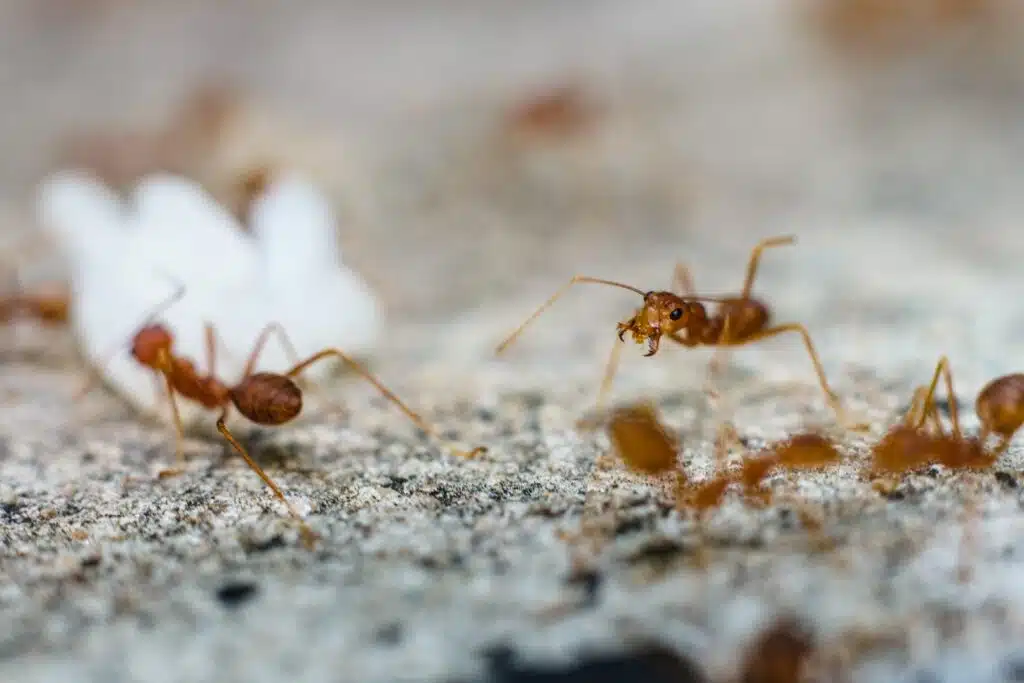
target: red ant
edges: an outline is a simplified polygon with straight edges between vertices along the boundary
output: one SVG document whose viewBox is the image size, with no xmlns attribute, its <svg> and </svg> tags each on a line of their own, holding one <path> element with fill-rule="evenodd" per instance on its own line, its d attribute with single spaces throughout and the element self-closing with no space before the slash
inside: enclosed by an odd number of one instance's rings
<svg viewBox="0 0 1024 683">
<path fill-rule="evenodd" d="M 748 498 L 758 498 L 767 502 L 771 495 L 761 491 L 758 488 L 768 473 L 777 468 L 792 470 L 816 469 L 837 463 L 842 458 L 834 442 L 822 434 L 812 431 L 797 434 L 770 445 L 760 453 L 744 460 L 739 477 Z"/>
<path fill-rule="evenodd" d="M 944 355 L 939 359 L 930 386 L 916 389 L 912 404 L 902 424 L 895 426 L 873 450 L 873 469 L 877 472 L 897 472 L 911 470 L 934 462 L 952 469 L 990 469 L 1008 448 L 1013 437 L 1024 423 L 1024 374 L 1010 374 L 996 378 L 983 387 L 976 398 L 975 411 L 981 423 L 980 433 L 976 436 L 964 436 L 959 421 L 959 412 L 949 361 Z M 944 430 L 934 398 L 940 375 L 946 385 L 951 427 L 949 434 Z M 958 576 L 961 581 L 969 580 L 972 570 L 967 558 L 974 539 L 972 531 L 967 529 L 962 542 L 961 559 Z M 967 501 L 968 519 L 975 519 L 977 505 L 972 495 Z M 1001 440 L 991 449 L 987 448 L 987 442 L 993 434 Z M 935 431 L 927 431 L 924 426 L 930 422 Z"/>
<path fill-rule="evenodd" d="M 1024 374 L 1010 374 L 992 380 L 981 389 L 975 403 L 975 411 L 981 423 L 981 432 L 975 437 L 964 436 L 961 429 L 949 361 L 944 355 L 937 363 L 932 380 L 927 389 L 921 387 L 916 391 L 911 407 L 902 423 L 893 427 L 873 449 L 873 469 L 877 472 L 897 472 L 910 470 L 935 462 L 951 468 L 990 468 L 1002 453 L 1006 451 L 1016 433 L 1024 423 Z M 940 377 L 944 380 L 949 401 L 951 430 L 948 434 L 944 431 L 934 398 Z M 995 435 L 1001 440 L 991 449 L 986 448 L 989 437 Z M 925 424 L 930 422 L 936 431 L 926 431 Z"/>
<path fill-rule="evenodd" d="M 648 402 L 643 402 L 618 408 L 612 411 L 608 425 L 609 436 L 613 446 L 625 465 L 631 470 L 651 476 L 661 475 L 677 469 L 678 441 L 660 421 L 654 405 Z"/>
<path fill-rule="evenodd" d="M 648 401 L 617 408 L 611 412 L 608 429 L 612 443 L 619 456 L 629 469 L 650 476 L 658 476 L 674 472 L 677 479 L 677 507 L 704 509 L 717 506 L 731 483 L 738 482 L 743 486 L 745 494 L 765 502 L 771 498 L 757 489 L 770 471 L 780 467 L 789 470 L 814 469 L 836 463 L 842 457 L 833 441 L 818 432 L 800 433 L 770 445 L 758 454 L 746 458 L 738 474 L 725 472 L 697 486 L 690 485 L 677 463 L 678 441 L 661 422 L 653 405 Z"/>
<path fill-rule="evenodd" d="M 538 92 L 513 108 L 508 117 L 508 127 L 515 134 L 556 137 L 564 137 L 583 132 L 593 124 L 597 116 L 596 108 L 585 96 L 580 87 L 573 85 L 563 85 Z"/>
<path fill-rule="evenodd" d="M 6 323 L 22 319 L 35 319 L 45 324 L 57 326 L 66 324 L 69 319 L 70 297 L 65 289 L 54 287 L 30 293 L 20 293 L 8 296 L 0 299 L 0 322 Z"/>
<path fill-rule="evenodd" d="M 403 402 L 364 367 L 342 351 L 333 348 L 325 349 L 296 364 L 285 373 L 253 372 L 259 353 L 272 332 L 276 332 L 290 349 L 291 345 L 283 329 L 276 323 L 268 324 L 258 337 L 244 367 L 242 378 L 232 387 L 215 376 L 215 334 L 212 324 L 205 324 L 207 374 L 200 374 L 192 360 L 175 355 L 173 348 L 174 336 L 168 328 L 158 323 L 148 323 L 139 329 L 132 340 L 131 354 L 139 362 L 163 376 L 175 423 L 179 461 L 183 459 L 183 429 L 175 398 L 175 393 L 210 410 L 221 411 L 215 425 L 220 433 L 300 523 L 304 539 L 308 546 L 316 536 L 282 492 L 226 427 L 225 421 L 232 406 L 247 419 L 261 426 L 280 426 L 293 420 L 300 414 L 303 404 L 303 394 L 295 379 L 309 366 L 327 357 L 337 357 L 373 385 L 426 433 L 443 440 L 436 430 Z M 452 448 L 457 455 L 469 458 L 485 452 L 486 447 L 477 447 L 468 452 Z M 179 289 L 174 300 L 183 294 L 183 289 Z"/>
<path fill-rule="evenodd" d="M 697 296 L 687 292 L 681 295 L 670 291 L 644 291 L 623 283 L 588 276 L 576 275 L 553 295 L 496 348 L 501 354 L 523 331 L 572 286 L 579 283 L 593 283 L 618 287 L 639 294 L 643 299 L 643 304 L 632 317 L 617 324 L 619 342 L 613 350 L 599 394 L 598 409 L 602 407 L 618 364 L 618 354 L 626 334 L 630 334 L 636 344 L 647 344 L 646 357 L 656 355 L 663 336 L 685 347 L 709 346 L 721 348 L 747 345 L 788 332 L 798 333 L 802 338 L 815 370 L 821 389 L 840 422 L 855 430 L 863 430 L 865 425 L 850 425 L 845 417 L 837 395 L 831 390 L 809 334 L 803 324 L 791 323 L 769 326 L 771 315 L 768 305 L 749 296 L 762 252 L 766 248 L 792 243 L 796 238 L 788 236 L 763 240 L 752 249 L 743 290 L 739 297 L 715 297 Z M 685 267 L 677 266 L 675 278 L 685 291 L 692 285 Z M 716 303 L 718 308 L 710 315 L 704 303 Z"/>
<path fill-rule="evenodd" d="M 32 319 L 47 325 L 59 326 L 68 323 L 70 315 L 70 292 L 66 284 L 48 283 L 30 292 L 24 291 L 16 272 L 11 275 L 14 293 L 0 297 L 0 323 L 10 323 L 17 320 Z"/>
<path fill-rule="evenodd" d="M 816 649 L 815 639 L 809 627 L 803 620 L 790 615 L 785 615 L 777 618 L 755 637 L 746 649 L 737 683 L 797 683 L 803 679 L 810 659 Z"/>
</svg>

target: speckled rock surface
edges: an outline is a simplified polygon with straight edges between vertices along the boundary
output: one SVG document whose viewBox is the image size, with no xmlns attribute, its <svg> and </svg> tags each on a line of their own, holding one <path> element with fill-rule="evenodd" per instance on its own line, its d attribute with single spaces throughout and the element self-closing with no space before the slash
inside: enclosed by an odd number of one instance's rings
<svg viewBox="0 0 1024 683">
<path fill-rule="evenodd" d="M 954 474 L 937 467 L 908 477 L 884 497 L 860 474 L 870 446 L 944 354 L 951 358 L 968 429 L 974 429 L 973 396 L 988 378 L 1017 370 L 1024 336 L 1020 174 L 1019 42 L 989 36 L 978 60 L 935 57 L 874 75 L 841 64 L 753 0 L 727 11 L 718 3 L 569 4 L 573 11 L 467 9 L 457 3 L 348 15 L 321 7 L 287 15 L 259 5 L 236 32 L 226 31 L 231 11 L 186 4 L 175 22 L 156 9 L 111 9 L 65 34 L 66 65 L 47 72 L 36 43 L 65 35 L 18 2 L 3 10 L 36 33 L 7 44 L 24 93 L 2 116 L 28 122 L 3 164 L 5 224 L 24 229 L 30 175 L 70 116 L 40 92 L 76 99 L 93 120 L 159 100 L 224 55 L 276 102 L 323 115 L 365 143 L 378 223 L 352 236 L 351 259 L 385 294 L 390 330 L 372 366 L 396 392 L 461 441 L 489 446 L 489 454 L 470 462 L 444 454 L 366 386 L 345 377 L 330 391 L 344 415 L 314 395 L 303 419 L 284 429 L 243 431 L 253 452 L 323 538 L 316 551 L 304 551 L 282 507 L 214 434 L 193 434 L 182 476 L 156 477 L 174 458 L 171 433 L 140 421 L 102 389 L 72 403 L 83 372 L 67 334 L 23 324 L 0 333 L 0 681 L 512 681 L 547 667 L 565 679 L 585 661 L 651 642 L 672 649 L 714 681 L 731 679 L 747 641 L 777 614 L 794 613 L 811 625 L 821 656 L 859 681 L 995 681 L 1024 679 L 1023 522 L 1019 479 L 1024 450 L 1014 445 L 992 473 Z M 783 319 L 807 324 L 834 386 L 852 412 L 874 423 L 872 434 L 843 437 L 844 464 L 820 473 L 770 479 L 779 499 L 803 497 L 824 521 L 819 538 L 807 533 L 791 502 L 756 510 L 732 496 L 707 521 L 702 542 L 692 517 L 668 510 L 658 487 L 616 469 L 594 469 L 608 439 L 573 428 L 592 405 L 617 322 L 637 303 L 629 293 L 585 285 L 569 295 L 500 359 L 493 348 L 532 309 L 576 272 L 621 279 L 645 289 L 667 287 L 676 260 L 690 264 L 702 292 L 735 291 L 752 244 L 771 234 L 797 234 L 798 244 L 765 255 L 757 286 Z M 781 339 L 733 352 L 720 403 L 710 406 L 701 390 L 709 352 L 666 348 L 648 360 L 629 348 L 614 398 L 652 397 L 684 443 L 682 462 L 695 479 L 710 473 L 716 417 L 730 415 L 751 448 L 830 418 L 798 339 Z M 605 138 L 530 158 L 498 156 L 486 134 L 489 118 L 531 78 L 560 73 L 563 64 L 592 64 L 593 83 L 613 101 Z M 569 542 L 583 520 L 611 530 L 587 580 L 574 580 Z M 470 46 L 495 41 L 509 52 L 459 62 L 442 44 L 460 26 Z M 104 38 L 126 29 L 149 35 L 170 32 L 134 61 Z M 186 51 L 196 26 L 233 39 Z M 273 60 L 258 49 L 273 29 L 281 39 Z M 355 64 L 378 59 L 379 79 L 361 78 Z M 423 40 L 422 54 L 392 49 L 413 34 Z M 99 77 L 117 63 L 117 89 Z M 454 24 L 423 23 L 432 11 Z"/>
</svg>

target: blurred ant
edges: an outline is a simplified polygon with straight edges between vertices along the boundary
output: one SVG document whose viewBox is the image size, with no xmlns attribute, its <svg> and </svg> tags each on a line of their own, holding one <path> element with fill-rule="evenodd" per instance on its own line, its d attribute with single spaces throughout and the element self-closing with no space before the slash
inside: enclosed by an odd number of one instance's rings
<svg viewBox="0 0 1024 683">
<path fill-rule="evenodd" d="M 607 430 L 613 447 L 627 468 L 646 475 L 656 476 L 677 470 L 678 441 L 661 422 L 653 404 L 647 401 L 620 407 L 611 412 Z"/>
<path fill-rule="evenodd" d="M 512 133 L 527 136 L 562 138 L 584 132 L 593 125 L 597 116 L 596 107 L 588 99 L 579 86 L 568 84 L 536 92 L 532 96 L 517 104 L 509 113 L 506 124 Z"/>
<path fill-rule="evenodd" d="M 29 293 L 19 293 L 0 298 L 0 323 L 8 323 L 24 319 L 33 319 L 47 325 L 59 326 L 68 323 L 70 312 L 70 295 L 65 288 L 52 287 Z"/>
<path fill-rule="evenodd" d="M 805 679 L 808 663 L 817 648 L 816 640 L 809 624 L 800 618 L 789 614 L 778 616 L 761 631 L 747 646 L 742 662 L 737 683 L 797 683 Z"/>
<path fill-rule="evenodd" d="M 70 292 L 66 284 L 50 283 L 35 287 L 32 292 L 27 292 L 22 288 L 19 276 L 16 269 L 9 274 L 13 293 L 6 295 L 0 295 L 0 323 L 10 323 L 20 320 L 35 320 L 45 325 L 60 326 L 68 323 L 70 315 Z"/>
<path fill-rule="evenodd" d="M 760 499 L 765 502 L 770 501 L 770 494 L 759 490 L 759 486 L 768 473 L 777 468 L 796 470 L 818 469 L 839 462 L 841 456 L 834 442 L 822 434 L 812 431 L 797 434 L 775 443 L 771 444 L 759 453 L 744 460 L 739 477 L 741 483 L 748 498 Z"/>
<path fill-rule="evenodd" d="M 980 433 L 976 436 L 965 436 L 962 432 L 949 360 L 944 356 L 938 360 L 930 386 L 917 389 L 910 409 L 901 424 L 895 425 L 873 449 L 873 469 L 877 472 L 899 472 L 911 470 L 935 462 L 954 469 L 989 468 L 1008 449 L 1013 437 L 1024 423 L 1024 374 L 1010 374 L 992 380 L 981 389 L 975 403 L 975 411 L 981 423 Z M 950 433 L 944 430 L 934 398 L 940 377 L 944 380 L 950 408 Z M 999 441 L 992 449 L 986 448 L 990 436 L 998 437 Z M 933 431 L 926 430 L 927 423 L 932 425 Z"/>
<path fill-rule="evenodd" d="M 293 420 L 300 414 L 303 404 L 303 394 L 295 379 L 309 366 L 328 357 L 337 357 L 373 385 L 426 433 L 443 440 L 435 429 L 407 406 L 359 363 L 338 349 L 325 349 L 297 363 L 285 373 L 254 372 L 256 361 L 270 334 L 276 332 L 288 348 L 293 348 L 283 329 L 276 323 L 269 324 L 262 330 L 246 362 L 241 379 L 233 387 L 215 376 L 215 333 L 212 323 L 205 324 L 207 374 L 200 373 L 192 360 L 174 354 L 174 334 L 164 325 L 151 321 L 139 329 L 132 340 L 131 354 L 136 361 L 163 376 L 176 430 L 178 458 L 183 461 L 183 430 L 175 394 L 197 403 L 210 410 L 221 411 L 215 425 L 220 433 L 300 523 L 304 539 L 308 546 L 315 537 L 298 512 L 287 500 L 281 490 L 252 458 L 226 426 L 226 419 L 232 406 L 247 419 L 261 426 L 280 426 Z M 486 451 L 485 447 L 477 447 L 468 452 L 451 448 L 458 456 L 470 458 Z M 183 296 L 184 287 L 178 289 L 172 301 Z"/>
<path fill-rule="evenodd" d="M 553 295 L 496 348 L 501 354 L 535 320 L 576 283 L 593 283 L 618 287 L 639 294 L 643 299 L 643 304 L 632 317 L 617 324 L 618 342 L 613 349 L 599 393 L 598 410 L 602 408 L 617 368 L 619 354 L 626 335 L 630 334 L 636 344 L 647 344 L 646 358 L 658 353 L 663 336 L 686 348 L 705 346 L 721 348 L 747 345 L 788 332 L 800 334 L 814 367 L 820 387 L 840 423 L 854 430 L 864 430 L 866 425 L 849 423 L 845 417 L 838 397 L 831 389 L 807 329 L 800 323 L 789 323 L 770 326 L 771 314 L 768 305 L 750 295 L 763 249 L 794 243 L 795 237 L 785 236 L 762 240 L 752 249 L 743 290 L 739 296 L 729 297 L 696 296 L 692 292 L 692 280 L 684 266 L 677 266 L 674 280 L 681 293 L 666 291 L 644 291 L 626 284 L 577 274 Z M 704 303 L 716 303 L 717 307 L 710 315 Z"/>
<path fill-rule="evenodd" d="M 650 476 L 659 476 L 672 472 L 676 473 L 677 491 L 677 506 L 704 509 L 718 505 L 729 485 L 735 482 L 742 484 L 746 497 L 768 502 L 771 496 L 758 490 L 760 483 L 773 469 L 801 470 L 821 468 L 839 462 L 841 456 L 834 442 L 818 432 L 800 433 L 769 445 L 760 452 L 745 459 L 738 473 L 725 472 L 699 485 L 690 485 L 677 461 L 678 441 L 661 422 L 653 405 L 647 401 L 617 408 L 610 413 L 608 432 L 614 448 L 625 465 L 631 470 Z"/>
</svg>

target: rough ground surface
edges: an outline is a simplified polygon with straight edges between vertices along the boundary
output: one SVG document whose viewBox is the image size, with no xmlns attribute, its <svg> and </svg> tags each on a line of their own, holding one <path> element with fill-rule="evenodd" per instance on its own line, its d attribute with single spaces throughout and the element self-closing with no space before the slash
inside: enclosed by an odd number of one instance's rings
<svg viewBox="0 0 1024 683">
<path fill-rule="evenodd" d="M 776 613 L 805 617 L 830 657 L 847 659 L 852 680 L 1024 680 L 1023 516 L 1017 476 L 1024 450 L 1014 446 L 995 472 L 953 475 L 937 468 L 908 477 L 886 498 L 860 476 L 867 448 L 944 353 L 951 357 L 965 414 L 984 381 L 1019 368 L 1022 237 L 1020 44 L 1014 20 L 883 72 L 858 71 L 784 26 L 792 14 L 779 3 L 564 2 L 557 11 L 519 2 L 515 11 L 476 3 L 383 3 L 378 10 L 273 10 L 270 3 L 175 3 L 175 11 L 100 1 L 72 28 L 26 1 L 3 4 L 4 85 L 2 191 L 9 235 L 30 224 L 30 188 L 54 138 L 73 123 L 142 120 L 168 106 L 205 70 L 235 74 L 276 106 L 359 142 L 376 210 L 373 226 L 348 231 L 345 247 L 387 297 L 393 327 L 373 366 L 397 392 L 463 441 L 488 445 L 488 455 L 468 463 L 440 452 L 366 387 L 344 380 L 332 390 L 348 414 L 313 409 L 294 427 L 249 434 L 251 448 L 324 539 L 313 553 L 298 546 L 295 529 L 255 476 L 215 438 L 190 440 L 187 472 L 170 480 L 155 476 L 174 456 L 169 433 L 136 421 L 117 400 L 99 390 L 75 405 L 70 398 L 82 374 L 67 334 L 22 326 L 3 331 L 0 382 L 0 680 L 193 681 L 443 681 L 524 680 L 531 666 L 566 673 L 591 657 L 653 640 L 679 653 L 720 681 L 731 675 L 744 644 Z M 665 510 L 656 487 L 614 470 L 594 472 L 608 440 L 576 431 L 573 422 L 591 406 L 616 323 L 637 303 L 627 293 L 590 287 L 571 294 L 500 360 L 493 345 L 574 272 L 619 278 L 643 288 L 665 287 L 677 258 L 691 265 L 703 292 L 738 288 L 749 248 L 762 236 L 798 234 L 799 244 L 766 255 L 757 288 L 785 319 L 805 322 L 847 407 L 876 423 L 874 435 L 845 439 L 846 464 L 825 473 L 771 480 L 774 489 L 818 504 L 831 550 L 812 542 L 789 504 L 756 511 L 731 498 L 708 522 L 702 553 L 693 520 Z M 722 403 L 752 447 L 830 417 L 796 338 L 734 352 Z M 613 102 L 605 136 L 574 149 L 501 156 L 487 137 L 488 120 L 527 83 L 560 76 L 565 68 L 588 79 Z M 701 391 L 708 353 L 665 348 L 653 359 L 628 354 L 615 398 L 653 397 L 685 443 L 684 464 L 694 478 L 709 473 L 715 417 Z M 572 582 L 567 535 L 609 513 L 613 529 L 590 582 Z M 963 526 L 965 500 L 978 512 Z"/>
</svg>

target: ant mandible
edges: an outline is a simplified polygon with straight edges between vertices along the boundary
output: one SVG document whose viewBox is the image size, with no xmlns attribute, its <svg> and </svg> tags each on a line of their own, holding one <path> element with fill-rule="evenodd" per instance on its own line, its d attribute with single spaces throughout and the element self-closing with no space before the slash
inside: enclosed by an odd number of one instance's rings
<svg viewBox="0 0 1024 683">
<path fill-rule="evenodd" d="M 692 280 L 684 266 L 677 265 L 673 284 L 683 292 L 659 291 L 644 291 L 623 283 L 588 276 L 578 275 L 557 291 L 496 348 L 499 355 L 521 335 L 523 331 L 571 287 L 579 283 L 590 283 L 614 286 L 637 293 L 642 297 L 643 303 L 633 316 L 617 325 L 618 339 L 608 363 L 597 403 L 600 412 L 618 365 L 618 355 L 627 334 L 631 335 L 634 343 L 647 345 L 646 358 L 658 353 L 663 336 L 686 348 L 705 346 L 721 348 L 747 345 L 788 332 L 799 334 L 810 357 L 821 389 L 840 423 L 854 430 L 864 430 L 864 425 L 849 423 L 844 414 L 838 397 L 831 389 L 810 336 L 804 324 L 788 323 L 770 326 L 771 312 L 765 303 L 750 296 L 762 252 L 767 248 L 791 244 L 796 240 L 792 235 L 764 239 L 752 249 L 743 290 L 738 297 L 717 297 L 697 296 L 692 293 Z M 717 303 L 717 308 L 710 315 L 705 303 Z"/>
<path fill-rule="evenodd" d="M 258 357 L 271 333 L 277 333 L 291 351 L 292 346 L 283 329 L 276 323 L 270 323 L 261 331 L 244 367 L 242 378 L 233 387 L 215 376 L 215 331 L 211 323 L 205 325 L 207 375 L 200 373 L 191 359 L 174 354 L 174 335 L 165 325 L 149 321 L 137 331 L 131 343 L 131 354 L 135 360 L 163 377 L 175 424 L 178 460 L 184 460 L 183 445 L 183 427 L 175 398 L 177 394 L 210 410 L 221 411 L 216 423 L 217 430 L 271 490 L 300 524 L 304 542 L 310 546 L 316 536 L 276 484 L 252 458 L 242 445 L 227 428 L 226 419 L 232 406 L 247 419 L 261 426 L 279 426 L 294 420 L 303 408 L 303 393 L 295 379 L 309 366 L 328 357 L 338 358 L 378 389 L 386 399 L 396 405 L 418 428 L 443 441 L 438 431 L 411 409 L 364 367 L 342 351 L 332 348 L 325 349 L 297 363 L 285 373 L 254 372 Z M 449 446 L 454 453 L 462 457 L 470 458 L 487 451 L 485 447 L 477 447 L 468 452 Z M 184 288 L 180 288 L 171 301 L 182 296 Z"/>
</svg>

